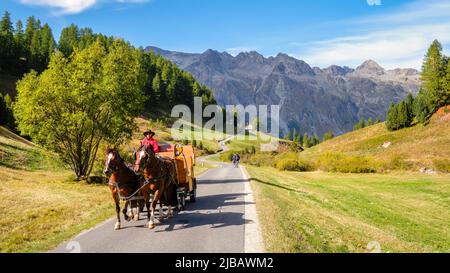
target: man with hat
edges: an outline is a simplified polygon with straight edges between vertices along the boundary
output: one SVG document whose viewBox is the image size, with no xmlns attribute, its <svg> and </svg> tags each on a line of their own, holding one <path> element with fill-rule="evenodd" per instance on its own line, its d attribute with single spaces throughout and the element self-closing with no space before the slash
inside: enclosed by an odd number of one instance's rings
<svg viewBox="0 0 450 273">
<path fill-rule="evenodd" d="M 152 137 L 156 134 L 152 130 L 148 130 L 144 132 L 145 139 L 141 140 L 141 146 L 152 145 L 154 152 L 157 153 L 159 152 L 159 148 L 157 140 Z"/>
</svg>

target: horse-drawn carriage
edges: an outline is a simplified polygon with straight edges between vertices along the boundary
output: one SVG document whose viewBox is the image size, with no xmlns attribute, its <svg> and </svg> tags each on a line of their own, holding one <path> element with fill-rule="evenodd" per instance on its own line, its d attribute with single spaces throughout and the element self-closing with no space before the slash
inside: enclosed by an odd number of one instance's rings
<svg viewBox="0 0 450 273">
<path fill-rule="evenodd" d="M 194 150 L 191 145 L 186 145 L 184 146 L 180 144 L 172 145 L 174 144 L 166 144 L 164 145 L 160 145 L 160 150 L 157 155 L 164 158 L 170 158 L 174 162 L 176 173 L 177 185 L 178 183 L 177 191 L 177 195 L 178 207 L 183 210 L 185 207 L 187 196 L 190 202 L 196 202 L 196 192 L 197 184 L 196 179 L 194 175 L 195 157 Z"/>
<path fill-rule="evenodd" d="M 164 205 L 168 207 L 167 217 L 172 215 L 172 206 L 176 206 L 180 210 L 185 209 L 186 201 L 188 197 L 190 202 L 196 202 L 196 191 L 197 185 L 194 173 L 195 157 L 193 147 L 189 145 L 171 144 L 168 144 L 159 146 L 159 151 L 156 155 L 151 146 L 142 146 L 135 154 L 136 161 L 134 165 L 127 165 L 115 149 L 108 149 L 107 154 L 107 160 L 104 173 L 110 177 L 109 184 L 116 206 L 117 218 L 116 229 L 120 229 L 120 200 L 126 201 L 123 213 L 126 220 L 134 219 L 139 221 L 139 212 L 143 210 L 143 206 L 146 205 L 149 222 L 149 228 L 154 228 L 154 210 L 159 203 L 159 216 L 161 220 L 163 215 L 162 208 Z M 128 205 L 131 205 L 131 215 L 128 214 Z M 133 215 L 133 205 L 137 209 L 137 213 Z"/>
</svg>

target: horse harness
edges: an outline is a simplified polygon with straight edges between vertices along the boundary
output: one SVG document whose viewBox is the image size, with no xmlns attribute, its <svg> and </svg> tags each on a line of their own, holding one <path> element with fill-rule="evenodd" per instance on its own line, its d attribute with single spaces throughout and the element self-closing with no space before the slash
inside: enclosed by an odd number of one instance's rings
<svg viewBox="0 0 450 273">
<path fill-rule="evenodd" d="M 120 194 L 120 181 L 118 182 L 114 182 L 110 180 L 109 179 L 108 185 L 115 187 L 117 191 L 119 198 L 124 201 L 131 201 L 140 199 L 144 199 L 143 198 L 142 196 L 136 196 L 143 188 L 150 184 L 154 184 L 158 181 L 168 176 L 169 176 L 169 171 L 166 166 L 166 173 L 158 177 L 149 179 L 149 178 L 145 179 L 143 185 L 133 193 L 129 196 L 125 197 Z M 161 173 L 164 173 L 163 167 L 161 166 L 162 160 L 163 159 L 157 158 L 158 166 L 160 169 Z M 171 175 L 170 183 L 175 183 L 175 181 Z M 138 181 L 144 178 L 140 173 L 138 180 Z"/>
</svg>

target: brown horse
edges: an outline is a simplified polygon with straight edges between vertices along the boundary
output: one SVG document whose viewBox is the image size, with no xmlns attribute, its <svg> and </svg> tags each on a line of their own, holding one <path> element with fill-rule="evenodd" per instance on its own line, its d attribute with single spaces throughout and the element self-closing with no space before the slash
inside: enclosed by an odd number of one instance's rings
<svg viewBox="0 0 450 273">
<path fill-rule="evenodd" d="M 157 158 L 151 145 L 143 146 L 136 152 L 136 160 L 133 171 L 142 173 L 144 178 L 141 182 L 142 192 L 146 204 L 148 220 L 148 228 L 152 229 L 155 227 L 154 218 L 154 212 L 159 201 L 159 220 L 163 218 L 162 204 L 168 206 L 168 217 L 172 216 L 172 206 L 175 206 L 177 201 L 176 194 L 176 190 L 175 167 L 173 162 L 169 159 Z M 153 193 L 153 199 L 150 203 L 150 193 Z"/>
<path fill-rule="evenodd" d="M 115 225 L 116 230 L 120 229 L 120 199 L 129 197 L 136 192 L 136 196 L 140 196 L 139 189 L 139 178 L 131 169 L 127 167 L 124 161 L 117 150 L 108 148 L 106 155 L 106 160 L 104 172 L 105 176 L 110 176 L 109 183 L 109 187 L 116 205 L 117 221 Z M 139 215 L 139 206 L 136 205 L 137 209 L 136 215 L 133 214 L 133 208 L 131 208 L 131 213 L 127 215 L 127 209 L 130 201 L 126 200 L 124 205 L 123 214 L 126 221 L 128 221 L 133 218 L 138 221 Z M 136 203 L 135 200 L 132 205 Z"/>
</svg>

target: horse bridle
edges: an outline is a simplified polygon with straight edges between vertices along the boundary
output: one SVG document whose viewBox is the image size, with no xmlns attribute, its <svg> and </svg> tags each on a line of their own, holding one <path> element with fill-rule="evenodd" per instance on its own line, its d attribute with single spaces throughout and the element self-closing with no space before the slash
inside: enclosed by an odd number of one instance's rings
<svg viewBox="0 0 450 273">
<path fill-rule="evenodd" d="M 169 171 L 167 168 L 165 173 L 161 165 L 162 163 L 160 159 L 156 157 L 156 155 L 155 154 L 157 165 L 159 166 L 157 166 L 163 174 L 160 176 L 156 178 L 149 179 L 145 179 L 145 182 L 146 184 L 151 183 L 155 183 L 159 180 L 168 176 L 170 176 Z M 147 160 L 144 161 L 144 163 L 143 169 L 145 169 L 146 165 L 144 165 L 149 163 L 148 162 L 150 158 L 149 154 L 146 150 L 143 150 L 138 152 L 143 152 L 145 153 L 145 157 L 147 157 Z M 143 163 L 141 162 L 138 164 L 135 163 L 134 166 L 140 165 Z M 174 182 L 172 178 L 170 182 Z M 137 151 L 136 153 L 138 153 Z M 141 159 L 142 161 L 142 158 Z"/>
</svg>

